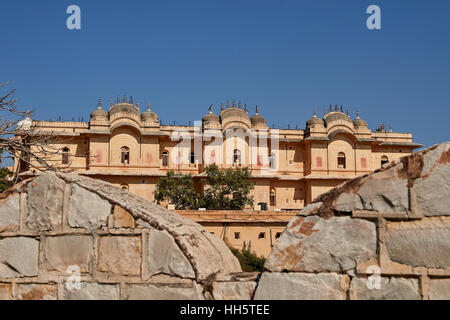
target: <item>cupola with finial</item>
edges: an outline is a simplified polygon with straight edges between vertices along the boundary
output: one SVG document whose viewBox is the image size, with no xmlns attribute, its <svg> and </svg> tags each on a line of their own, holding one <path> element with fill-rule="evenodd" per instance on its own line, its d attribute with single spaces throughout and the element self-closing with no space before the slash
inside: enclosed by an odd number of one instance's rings
<svg viewBox="0 0 450 320">
<path fill-rule="evenodd" d="M 101 107 L 102 103 L 100 98 L 98 104 L 98 108 L 90 113 L 90 120 L 93 121 L 104 121 L 108 120 L 108 111 L 102 109 Z"/>
</svg>

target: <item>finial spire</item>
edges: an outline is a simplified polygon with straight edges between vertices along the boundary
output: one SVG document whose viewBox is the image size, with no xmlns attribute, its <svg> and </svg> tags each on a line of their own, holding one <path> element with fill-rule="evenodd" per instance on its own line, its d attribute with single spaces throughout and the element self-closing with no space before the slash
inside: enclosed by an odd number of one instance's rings
<svg viewBox="0 0 450 320">
<path fill-rule="evenodd" d="M 117 104 L 121 103 L 120 102 L 120 99 L 118 95 L 117 97 Z"/>
<path fill-rule="evenodd" d="M 392 132 L 392 127 L 390 123 L 389 128 L 389 132 Z"/>
<path fill-rule="evenodd" d="M 349 115 L 349 109 L 347 109 L 346 114 L 348 117 Z"/>
<path fill-rule="evenodd" d="M 133 104 L 133 100 L 131 95 L 130 98 L 130 102 L 128 103 Z"/>
<path fill-rule="evenodd" d="M 233 102 L 232 107 L 235 108 L 235 99 L 233 99 Z"/>
<path fill-rule="evenodd" d="M 258 114 L 258 106 L 256 104 L 256 110 L 255 114 Z"/>
<path fill-rule="evenodd" d="M 244 111 L 247 112 L 248 112 L 247 108 L 247 104 L 245 104 L 245 108 Z"/>
<path fill-rule="evenodd" d="M 359 112 L 358 110 L 357 112 L 357 118 L 355 119 L 360 119 Z"/>
<path fill-rule="evenodd" d="M 221 113 L 223 110 L 223 103 L 221 103 Z"/>
<path fill-rule="evenodd" d="M 316 109 L 314 109 L 313 112 L 313 117 L 317 117 L 316 113 Z"/>
<path fill-rule="evenodd" d="M 211 115 L 212 111 L 212 103 L 209 108 L 209 112 Z"/>
<path fill-rule="evenodd" d="M 100 98 L 98 104 L 98 109 L 101 109 L 101 103 L 102 103 Z"/>
<path fill-rule="evenodd" d="M 242 109 L 242 104 L 240 99 L 239 102 L 239 109 Z"/>
<path fill-rule="evenodd" d="M 126 101 L 126 96 L 124 95 L 123 100 L 124 104 Z"/>
<path fill-rule="evenodd" d="M 338 107 L 336 103 L 335 105 L 335 112 L 339 111 L 338 110 Z"/>
<path fill-rule="evenodd" d="M 230 107 L 229 100 L 227 100 L 227 109 Z"/>
<path fill-rule="evenodd" d="M 148 107 L 147 111 L 150 111 L 150 101 L 148 101 Z"/>
<path fill-rule="evenodd" d="M 111 98 L 110 103 L 110 107 L 112 107 L 113 103 Z"/>
<path fill-rule="evenodd" d="M 330 104 L 329 108 L 329 112 L 332 112 L 332 105 Z"/>
</svg>

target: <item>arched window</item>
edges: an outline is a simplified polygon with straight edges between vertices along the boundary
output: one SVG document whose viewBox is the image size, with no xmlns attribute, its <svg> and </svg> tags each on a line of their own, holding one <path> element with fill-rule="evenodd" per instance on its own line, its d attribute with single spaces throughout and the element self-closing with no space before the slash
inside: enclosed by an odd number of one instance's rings
<svg viewBox="0 0 450 320">
<path fill-rule="evenodd" d="M 233 153 L 233 164 L 236 165 L 241 165 L 241 152 L 237 149 L 235 149 Z"/>
<path fill-rule="evenodd" d="M 276 193 L 274 188 L 273 187 L 270 191 L 270 206 L 275 206 L 276 204 Z"/>
<path fill-rule="evenodd" d="M 121 184 L 120 188 L 123 190 L 129 191 L 129 186 L 126 184 Z"/>
<path fill-rule="evenodd" d="M 270 154 L 268 158 L 269 158 L 269 168 L 271 169 L 275 169 L 276 165 L 275 160 L 275 156 L 272 152 L 272 154 Z"/>
<path fill-rule="evenodd" d="M 381 166 L 382 166 L 387 163 L 389 162 L 388 157 L 384 155 L 381 157 Z"/>
<path fill-rule="evenodd" d="M 168 166 L 169 155 L 168 151 L 164 151 L 162 154 L 162 165 L 164 166 Z"/>
<path fill-rule="evenodd" d="M 129 164 L 130 162 L 130 152 L 128 147 L 125 146 L 121 148 L 121 163 L 125 164 Z"/>
<path fill-rule="evenodd" d="M 338 154 L 337 161 L 337 167 L 340 168 L 345 169 L 346 167 L 346 158 L 344 153 L 343 152 L 339 152 Z"/>
<path fill-rule="evenodd" d="M 64 149 L 63 147 L 62 154 L 62 164 L 69 164 L 69 158 L 70 152 L 69 148 L 65 147 Z"/>
<path fill-rule="evenodd" d="M 194 164 L 195 162 L 195 154 L 196 153 L 192 152 L 190 154 L 190 164 Z"/>
</svg>

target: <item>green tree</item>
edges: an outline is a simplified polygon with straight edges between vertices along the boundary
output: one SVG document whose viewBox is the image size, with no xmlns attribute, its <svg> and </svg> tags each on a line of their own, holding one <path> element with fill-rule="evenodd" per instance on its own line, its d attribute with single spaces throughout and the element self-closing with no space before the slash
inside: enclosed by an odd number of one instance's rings
<svg viewBox="0 0 450 320">
<path fill-rule="evenodd" d="M 13 183 L 12 182 L 7 180 L 7 175 L 8 177 L 9 171 L 5 168 L 0 168 L 0 193 L 11 187 Z"/>
<path fill-rule="evenodd" d="M 245 272 L 261 272 L 265 271 L 265 267 L 264 266 L 266 260 L 263 256 L 259 257 L 255 253 L 245 249 L 240 250 L 233 248 L 229 247 L 232 252 L 238 259 L 242 269 Z"/>
<path fill-rule="evenodd" d="M 172 171 L 169 171 L 166 176 L 161 178 L 158 183 L 154 192 L 155 199 L 158 204 L 164 201 L 174 204 L 176 209 L 180 210 L 187 209 L 198 209 L 199 205 L 200 197 L 195 191 L 191 174 L 176 174 Z"/>
<path fill-rule="evenodd" d="M 205 170 L 207 178 L 204 181 L 205 190 L 204 193 L 204 202 L 207 209 L 242 209 L 247 205 L 253 206 L 253 198 L 249 195 L 251 190 L 254 188 L 253 184 L 250 180 L 251 174 L 247 167 L 243 168 L 221 170 L 214 164 L 206 167 Z"/>
</svg>

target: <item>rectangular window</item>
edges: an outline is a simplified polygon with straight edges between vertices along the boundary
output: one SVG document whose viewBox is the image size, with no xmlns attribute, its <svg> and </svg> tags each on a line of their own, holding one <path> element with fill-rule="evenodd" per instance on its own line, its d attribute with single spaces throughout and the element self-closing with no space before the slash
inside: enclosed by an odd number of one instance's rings
<svg viewBox="0 0 450 320">
<path fill-rule="evenodd" d="M 366 168 L 367 167 L 366 158 L 361 158 L 361 166 L 362 168 Z"/>
<path fill-rule="evenodd" d="M 265 232 L 260 232 L 258 236 L 258 239 L 265 239 Z"/>
<path fill-rule="evenodd" d="M 322 157 L 316 157 L 316 166 L 320 168 L 322 167 Z"/>
<path fill-rule="evenodd" d="M 235 239 L 240 239 L 240 232 L 235 232 L 234 235 Z"/>
</svg>

